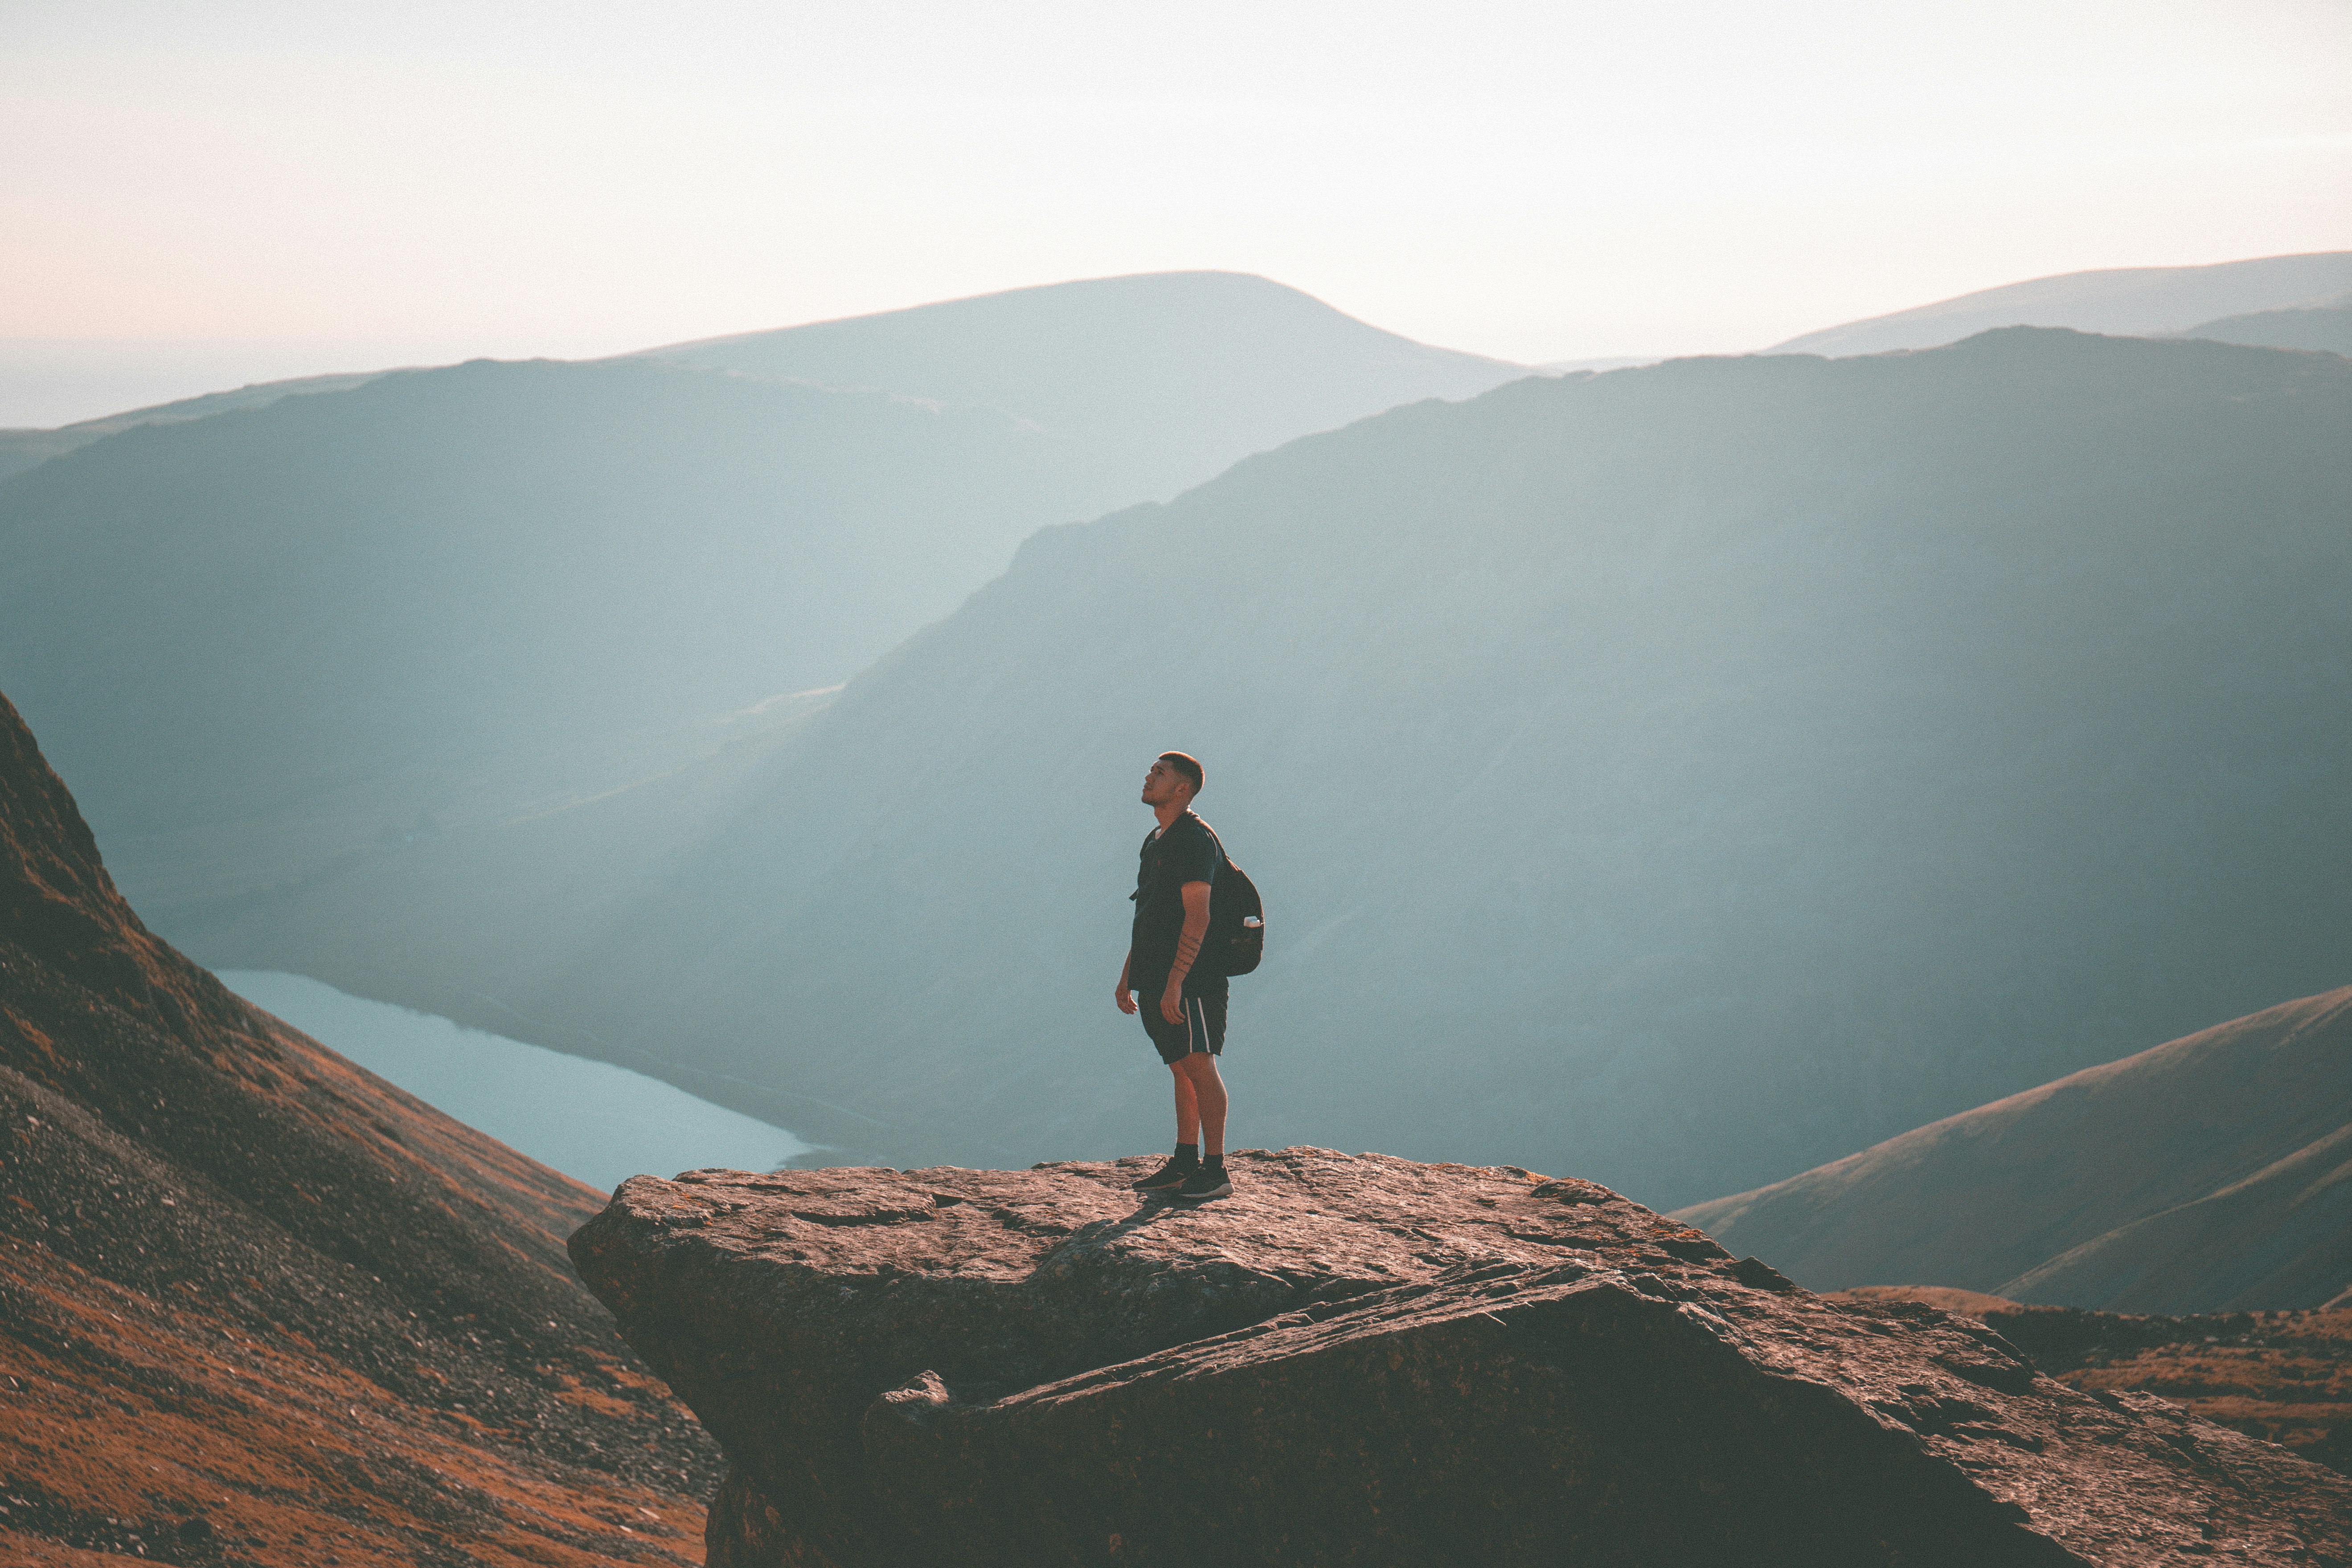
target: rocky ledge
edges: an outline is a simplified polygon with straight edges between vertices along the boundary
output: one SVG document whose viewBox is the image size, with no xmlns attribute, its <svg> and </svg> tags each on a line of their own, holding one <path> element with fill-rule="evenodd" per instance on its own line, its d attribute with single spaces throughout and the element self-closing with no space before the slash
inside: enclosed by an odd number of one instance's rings
<svg viewBox="0 0 2352 1568">
<path fill-rule="evenodd" d="M 920 1564 L 1703 1564 L 2319 1563 L 2352 1559 L 2352 1480 L 2147 1396 L 2077 1392 L 2048 1379 L 1982 1325 L 1913 1302 L 1832 1303 L 1602 1187 L 1575 1180 L 1303 1148 L 1236 1155 L 1234 1196 L 1193 1208 L 1124 1190 L 1151 1162 L 1045 1164 L 1026 1172 L 854 1169 L 632 1179 L 571 1243 L 575 1264 L 635 1347 L 703 1420 L 734 1463 L 709 1514 L 709 1568 L 909 1568 Z"/>
</svg>

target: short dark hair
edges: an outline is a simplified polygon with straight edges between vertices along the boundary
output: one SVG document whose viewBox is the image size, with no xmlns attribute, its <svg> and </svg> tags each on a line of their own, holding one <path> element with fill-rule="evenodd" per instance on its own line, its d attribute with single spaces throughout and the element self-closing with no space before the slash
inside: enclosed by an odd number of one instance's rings
<svg viewBox="0 0 2352 1568">
<path fill-rule="evenodd" d="M 1158 760 L 1170 763 L 1173 770 L 1189 780 L 1195 796 L 1201 792 L 1204 782 L 1204 773 L 1202 764 L 1192 756 L 1178 750 L 1161 752 Z"/>
</svg>

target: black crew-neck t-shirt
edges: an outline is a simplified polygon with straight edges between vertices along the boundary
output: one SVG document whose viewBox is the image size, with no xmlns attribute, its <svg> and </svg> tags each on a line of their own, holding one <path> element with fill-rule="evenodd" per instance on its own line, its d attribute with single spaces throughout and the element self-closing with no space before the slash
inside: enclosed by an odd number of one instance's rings
<svg viewBox="0 0 2352 1568">
<path fill-rule="evenodd" d="M 1189 809 L 1163 828 L 1148 835 L 1140 848 L 1130 946 L 1129 984 L 1150 1004 L 1156 1002 L 1174 964 L 1184 917 L 1181 889 L 1192 880 L 1213 883 L 1223 864 L 1223 856 L 1207 825 Z M 1183 989 L 1186 994 L 1222 994 L 1228 988 L 1225 976 L 1202 973 L 1197 963 L 1187 974 Z"/>
</svg>

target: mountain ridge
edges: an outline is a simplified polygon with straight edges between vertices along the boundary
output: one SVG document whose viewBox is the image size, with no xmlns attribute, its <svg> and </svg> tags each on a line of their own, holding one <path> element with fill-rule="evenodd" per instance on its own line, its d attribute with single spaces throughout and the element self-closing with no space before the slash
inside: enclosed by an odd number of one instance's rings
<svg viewBox="0 0 2352 1568">
<path fill-rule="evenodd" d="M 1913 1278 L 2031 1303 L 2142 1313 L 2220 1312 L 2323 1307 L 2352 1286 L 2352 987 L 2265 1009 L 1932 1123 L 1778 1184 L 1678 1210 L 1674 1216 L 1754 1249 L 1794 1278 L 1826 1289 Z"/>
<path fill-rule="evenodd" d="M 2324 352 L 2352 355 L 2352 293 L 2319 304 L 2238 314 L 2204 322 L 2179 335 L 2224 342 Z"/>
<path fill-rule="evenodd" d="M 246 385 L 140 407 L 48 428 L 0 428 L 0 480 L 102 438 L 142 425 L 180 423 L 240 408 L 265 406 L 281 397 L 349 389 L 392 371 L 320 374 Z"/>
<path fill-rule="evenodd" d="M 1998 286 L 1800 335 L 1762 351 L 1769 353 L 1822 353 L 1842 356 L 1942 346 L 1982 331 L 2024 325 L 2128 335 L 2189 334 L 2197 324 L 2225 317 L 2318 302 L 2352 286 L 2352 251 L 2306 253 L 2188 267 L 2107 268 L 2053 275 Z"/>
</svg>

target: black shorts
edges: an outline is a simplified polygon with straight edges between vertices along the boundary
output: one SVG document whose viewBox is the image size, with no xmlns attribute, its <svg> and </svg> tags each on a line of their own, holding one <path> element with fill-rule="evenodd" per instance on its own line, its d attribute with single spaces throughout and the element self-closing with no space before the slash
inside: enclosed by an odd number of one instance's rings
<svg viewBox="0 0 2352 1568">
<path fill-rule="evenodd" d="M 1191 1054 L 1221 1055 L 1226 1031 L 1227 996 L 1222 994 L 1184 995 L 1185 1022 L 1170 1024 L 1160 1011 L 1160 991 L 1138 995 L 1139 1010 L 1144 1027 L 1164 1063 L 1172 1065 Z"/>
</svg>

